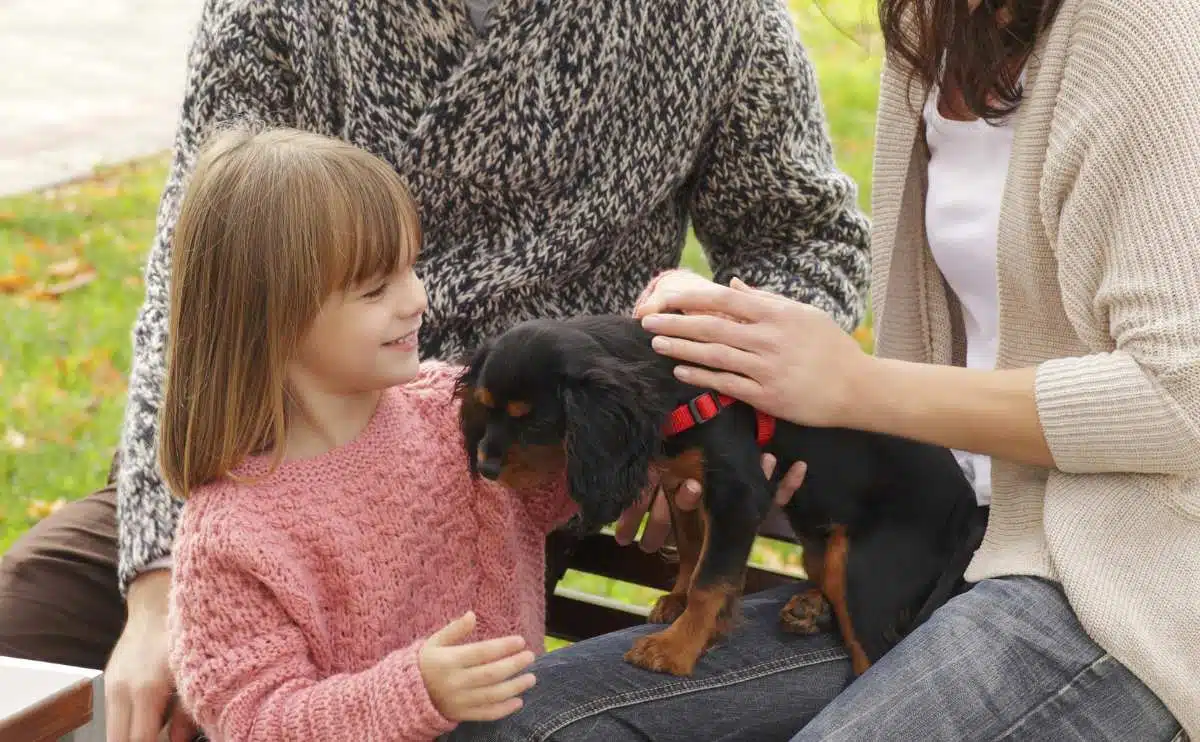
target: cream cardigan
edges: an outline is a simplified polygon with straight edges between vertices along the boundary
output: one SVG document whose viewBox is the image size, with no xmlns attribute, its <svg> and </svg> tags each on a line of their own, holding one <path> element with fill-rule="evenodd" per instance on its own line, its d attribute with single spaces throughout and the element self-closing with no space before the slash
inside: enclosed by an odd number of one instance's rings
<svg viewBox="0 0 1200 742">
<path fill-rule="evenodd" d="M 1200 740 L 1200 0 L 1065 0 L 1052 28 L 1044 35 L 1027 69 L 1027 96 L 1016 115 L 1016 131 L 999 228 L 998 265 L 1000 316 L 998 368 L 1037 366 L 1036 395 L 1039 415 L 1057 466 L 1052 470 L 995 461 L 991 513 L 986 537 L 967 574 L 970 580 L 1024 573 L 1060 581 L 1086 632 L 1158 694 L 1193 739 Z M 872 299 L 876 313 L 878 355 L 920 362 L 962 365 L 964 343 L 959 313 L 924 239 L 923 198 L 927 157 L 919 116 L 926 91 L 895 62 L 885 65 L 876 135 Z"/>
</svg>

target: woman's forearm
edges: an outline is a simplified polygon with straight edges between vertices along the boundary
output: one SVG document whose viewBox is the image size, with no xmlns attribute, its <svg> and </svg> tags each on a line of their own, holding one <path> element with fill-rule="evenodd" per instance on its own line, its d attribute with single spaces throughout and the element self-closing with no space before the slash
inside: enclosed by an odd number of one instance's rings
<svg viewBox="0 0 1200 742">
<path fill-rule="evenodd" d="M 904 437 L 937 445 L 979 453 L 1019 463 L 1053 467 L 1054 462 L 1040 423 L 1035 398 L 1035 368 L 989 371 L 875 358 L 871 360 L 860 384 L 860 393 L 846 412 L 845 426 Z"/>
</svg>

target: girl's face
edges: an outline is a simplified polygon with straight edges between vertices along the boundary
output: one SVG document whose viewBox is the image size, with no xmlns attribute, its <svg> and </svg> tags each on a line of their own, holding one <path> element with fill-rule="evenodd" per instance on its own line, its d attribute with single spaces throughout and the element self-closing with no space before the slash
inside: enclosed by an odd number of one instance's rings
<svg viewBox="0 0 1200 742">
<path fill-rule="evenodd" d="M 348 394 L 375 391 L 410 381 L 417 373 L 419 364 L 417 335 L 427 303 L 424 285 L 410 265 L 389 276 L 383 276 L 343 292 L 336 292 L 328 298 L 302 342 L 298 355 L 289 365 L 288 374 L 295 383 L 297 375 L 305 377 L 303 387 L 314 384 L 327 393 Z"/>
</svg>

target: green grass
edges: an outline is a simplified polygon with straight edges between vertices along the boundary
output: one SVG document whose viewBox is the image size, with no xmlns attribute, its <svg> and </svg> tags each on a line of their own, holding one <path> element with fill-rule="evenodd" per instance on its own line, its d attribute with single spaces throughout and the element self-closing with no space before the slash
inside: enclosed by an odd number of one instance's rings
<svg viewBox="0 0 1200 742">
<path fill-rule="evenodd" d="M 6 320 L 0 349 L 0 471 L 0 554 L 25 530 L 59 504 L 86 495 L 103 483 L 119 435 L 131 349 L 130 331 L 143 296 L 142 264 L 153 234 L 155 213 L 167 169 L 163 156 L 102 171 L 87 180 L 42 192 L 0 200 L 0 314 Z M 792 5 L 798 28 L 816 65 L 838 162 L 860 185 L 860 203 L 866 208 L 870 182 L 872 140 L 879 68 L 878 40 L 873 26 L 873 4 L 859 0 L 822 0 L 824 6 L 793 0 Z M 573 573 L 568 578 L 571 587 L 645 605 L 656 592 Z M 759 545 L 754 560 L 780 566 L 796 566 L 796 554 Z M 54 299 L 41 290 L 93 272 L 95 279 Z M 704 258 L 693 241 L 684 256 L 687 265 L 704 271 Z"/>
</svg>

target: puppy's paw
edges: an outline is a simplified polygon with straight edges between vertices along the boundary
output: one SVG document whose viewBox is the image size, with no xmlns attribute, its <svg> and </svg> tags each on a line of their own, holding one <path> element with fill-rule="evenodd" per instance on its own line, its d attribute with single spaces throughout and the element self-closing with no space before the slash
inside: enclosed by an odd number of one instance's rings
<svg viewBox="0 0 1200 742">
<path fill-rule="evenodd" d="M 671 624 L 683 614 L 686 608 L 687 602 L 686 594 L 672 592 L 661 596 L 656 602 L 649 614 L 648 623 L 658 623 Z"/>
<path fill-rule="evenodd" d="M 811 588 L 794 596 L 780 612 L 780 619 L 783 630 L 792 633 L 807 635 L 821 632 L 833 627 L 828 603 L 816 588 Z"/>
<path fill-rule="evenodd" d="M 693 655 L 686 646 L 681 646 L 667 630 L 638 639 L 624 657 L 627 662 L 647 670 L 681 676 L 691 676 L 699 656 Z"/>
</svg>

